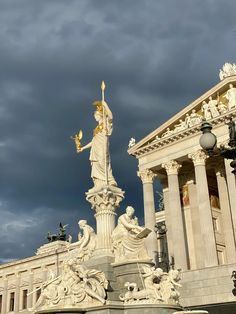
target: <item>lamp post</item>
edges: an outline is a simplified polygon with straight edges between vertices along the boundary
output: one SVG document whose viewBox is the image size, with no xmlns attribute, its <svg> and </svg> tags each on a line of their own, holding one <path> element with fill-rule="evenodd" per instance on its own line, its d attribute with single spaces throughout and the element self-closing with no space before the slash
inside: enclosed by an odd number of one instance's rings
<svg viewBox="0 0 236 314">
<path fill-rule="evenodd" d="M 166 225 L 164 221 L 160 222 L 155 224 L 155 231 L 160 242 L 160 246 L 156 256 L 156 266 L 163 269 L 164 271 L 168 272 L 170 267 L 168 255 L 167 236 L 167 230 Z"/>
<path fill-rule="evenodd" d="M 202 134 L 199 141 L 201 147 L 207 152 L 209 156 L 222 156 L 223 158 L 230 159 L 232 160 L 230 164 L 230 165 L 233 169 L 232 172 L 235 176 L 236 179 L 236 127 L 235 122 L 230 118 L 225 120 L 225 122 L 228 126 L 229 130 L 229 140 L 227 148 L 223 146 L 219 148 L 219 153 L 215 153 L 214 150 L 216 146 L 217 142 L 217 139 L 214 133 L 211 132 L 212 128 L 212 126 L 209 122 L 205 121 L 204 120 L 202 124 L 201 127 Z"/>
</svg>

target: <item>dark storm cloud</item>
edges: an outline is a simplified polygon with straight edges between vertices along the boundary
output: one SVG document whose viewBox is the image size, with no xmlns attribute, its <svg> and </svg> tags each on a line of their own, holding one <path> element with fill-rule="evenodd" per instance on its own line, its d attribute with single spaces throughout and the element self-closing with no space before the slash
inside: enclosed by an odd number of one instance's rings
<svg viewBox="0 0 236 314">
<path fill-rule="evenodd" d="M 225 61 L 235 62 L 235 42 L 236 34 L 235 13 L 236 5 L 234 1 L 150 1 L 102 1 L 61 1 L 16 1 L 8 0 L 0 2 L 0 185 L 1 238 L 0 247 L 2 261 L 30 255 L 44 242 L 47 230 L 56 231 L 59 222 L 69 223 L 69 231 L 75 239 L 77 231 L 77 220 L 83 218 L 94 224 L 93 213 L 83 195 L 91 186 L 88 152 L 77 156 L 70 137 L 80 128 L 84 130 L 84 142 L 90 141 L 94 125 L 91 102 L 100 97 L 100 86 L 102 78 L 107 82 L 106 98 L 114 114 L 114 130 L 111 142 L 113 172 L 119 184 L 126 192 L 126 197 L 119 212 L 128 204 L 133 204 L 142 220 L 142 187 L 136 175 L 137 162 L 126 154 L 128 139 L 132 136 L 139 140 L 218 81 L 218 70 Z"/>
</svg>

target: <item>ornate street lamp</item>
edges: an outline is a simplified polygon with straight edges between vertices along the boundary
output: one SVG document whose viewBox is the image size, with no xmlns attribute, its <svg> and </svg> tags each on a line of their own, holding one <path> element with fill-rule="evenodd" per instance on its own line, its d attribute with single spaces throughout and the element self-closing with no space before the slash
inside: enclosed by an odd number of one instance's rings
<svg viewBox="0 0 236 314">
<path fill-rule="evenodd" d="M 222 156 L 222 157 L 227 159 L 231 159 L 233 161 L 229 164 L 233 169 L 232 173 L 236 176 L 236 129 L 235 122 L 230 118 L 225 120 L 225 122 L 228 126 L 229 130 L 229 140 L 228 147 L 223 146 L 219 148 L 219 153 L 215 153 L 214 150 L 216 146 L 217 142 L 217 138 L 216 137 L 211 131 L 212 127 L 210 123 L 206 121 L 203 121 L 201 128 L 202 134 L 199 141 L 200 145 L 209 155 L 210 156 Z"/>
<path fill-rule="evenodd" d="M 166 225 L 164 221 L 160 222 L 155 224 L 155 231 L 160 242 L 160 251 L 156 252 L 156 267 L 161 268 L 165 271 L 168 272 L 170 268 L 171 265 L 170 264 L 168 254 L 167 235 L 167 230 Z"/>
</svg>

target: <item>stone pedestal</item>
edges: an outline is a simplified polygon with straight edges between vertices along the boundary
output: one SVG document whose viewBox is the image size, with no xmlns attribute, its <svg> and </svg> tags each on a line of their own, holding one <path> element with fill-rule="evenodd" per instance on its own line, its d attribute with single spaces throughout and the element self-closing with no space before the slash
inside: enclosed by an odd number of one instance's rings
<svg viewBox="0 0 236 314">
<path fill-rule="evenodd" d="M 101 307 L 87 308 L 89 309 L 80 310 L 76 310 L 66 309 L 66 308 L 59 311 L 40 311 L 36 313 L 39 314 L 74 314 L 84 313 L 89 314 L 141 314 L 145 313 L 152 314 L 173 314 L 182 313 L 205 314 L 209 313 L 205 311 L 183 312 L 178 312 L 182 309 L 181 308 L 177 306 L 165 305 L 154 305 L 150 304 L 146 305 L 132 305 L 126 306 L 115 304 L 111 304 L 113 305 L 105 305 Z"/>
<path fill-rule="evenodd" d="M 111 238 L 111 234 L 115 227 L 115 222 L 116 210 L 119 206 L 120 202 L 124 199 L 124 192 L 120 188 L 112 186 L 103 186 L 98 189 L 93 188 L 89 190 L 86 194 L 86 200 L 91 203 L 92 208 L 95 210 L 95 214 L 97 229 L 97 246 L 96 250 L 99 251 L 99 255 L 103 254 L 111 254 L 112 243 Z"/>
</svg>

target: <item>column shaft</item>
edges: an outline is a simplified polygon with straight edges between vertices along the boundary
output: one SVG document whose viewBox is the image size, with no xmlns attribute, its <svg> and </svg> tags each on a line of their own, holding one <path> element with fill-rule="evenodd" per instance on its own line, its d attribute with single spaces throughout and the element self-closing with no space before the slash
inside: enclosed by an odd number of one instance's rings
<svg viewBox="0 0 236 314">
<path fill-rule="evenodd" d="M 168 177 L 169 199 L 169 207 L 171 211 L 170 215 L 171 219 L 171 225 L 173 240 L 173 246 L 175 266 L 176 268 L 180 268 L 184 270 L 188 269 L 187 257 L 187 253 L 185 235 L 183 219 L 183 216 L 180 199 L 179 183 L 178 178 L 178 170 L 181 166 L 175 161 L 171 161 L 161 166 L 166 169 Z"/>
<path fill-rule="evenodd" d="M 201 236 L 200 227 L 200 223 L 198 205 L 197 191 L 196 186 L 193 181 L 193 180 L 187 182 L 189 195 L 189 199 L 191 215 L 192 232 L 193 236 L 194 246 L 194 257 L 190 257 L 190 263 L 191 269 L 196 269 L 205 267 L 204 266 L 204 265 L 202 257 L 202 246 L 203 240 Z"/>
<path fill-rule="evenodd" d="M 143 184 L 143 193 L 144 207 L 144 211 L 145 227 L 149 228 L 152 232 L 149 235 L 145 241 L 146 246 L 148 253 L 151 258 L 155 258 L 155 253 L 157 250 L 157 239 L 156 234 L 154 230 L 156 220 L 155 211 L 155 206 L 153 188 L 153 180 L 156 175 L 150 170 L 149 169 L 145 169 L 145 170 L 140 171 L 139 170 L 138 175 L 141 179 Z"/>
<path fill-rule="evenodd" d="M 227 263 L 234 263 L 236 260 L 236 255 L 235 242 L 234 233 L 231 214 L 229 202 L 228 191 L 226 180 L 224 175 L 221 170 L 216 173 L 219 196 L 220 206 L 222 215 L 223 229 L 226 247 Z"/>
<path fill-rule="evenodd" d="M 202 244 L 204 249 L 202 253 L 202 258 L 204 259 L 204 263 L 205 267 L 208 267 L 218 265 L 218 260 L 217 256 L 216 247 L 215 235 L 213 227 L 212 216 L 210 203 L 207 178 L 205 166 L 205 161 L 207 157 L 203 151 L 198 151 L 188 156 L 194 161 L 196 183 L 198 200 L 199 214 L 201 233 L 203 240 Z"/>
</svg>

